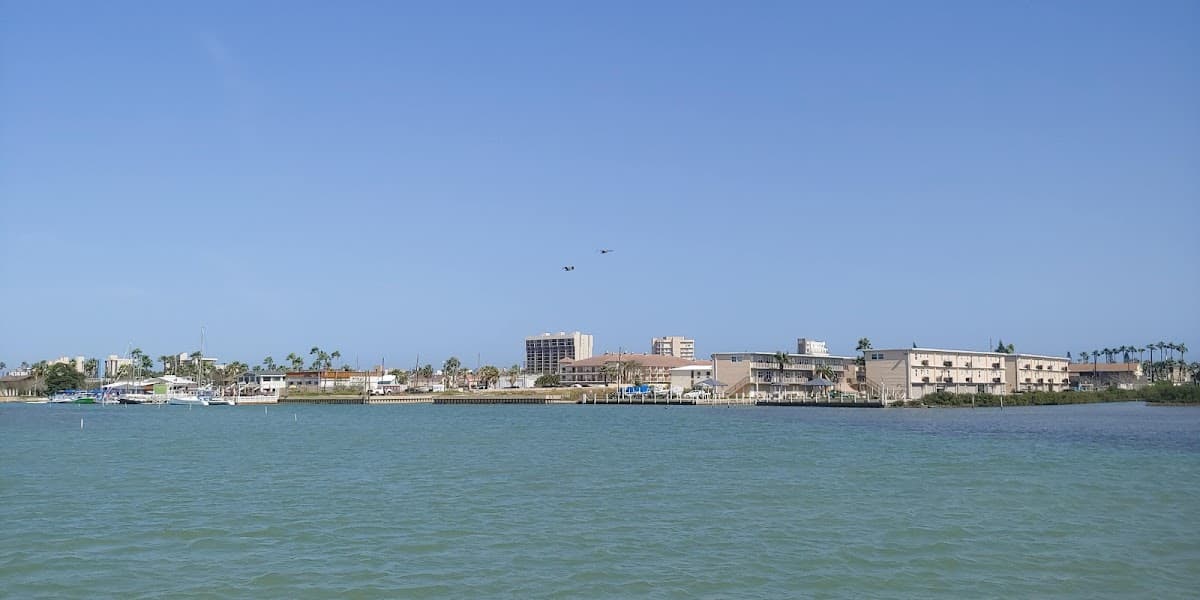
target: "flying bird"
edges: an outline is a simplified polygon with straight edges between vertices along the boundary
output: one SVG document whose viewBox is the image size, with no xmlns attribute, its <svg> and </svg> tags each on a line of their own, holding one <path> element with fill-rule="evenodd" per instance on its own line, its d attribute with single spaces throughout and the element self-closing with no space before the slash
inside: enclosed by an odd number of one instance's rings
<svg viewBox="0 0 1200 600">
<path fill-rule="evenodd" d="M 611 249 L 601 249 L 600 252 L 602 254 L 607 254 L 613 252 L 613 250 Z"/>
<path fill-rule="evenodd" d="M 571 266 L 566 266 L 562 267 L 564 271 L 571 271 L 575 270 L 575 268 L 572 264 Z"/>
</svg>

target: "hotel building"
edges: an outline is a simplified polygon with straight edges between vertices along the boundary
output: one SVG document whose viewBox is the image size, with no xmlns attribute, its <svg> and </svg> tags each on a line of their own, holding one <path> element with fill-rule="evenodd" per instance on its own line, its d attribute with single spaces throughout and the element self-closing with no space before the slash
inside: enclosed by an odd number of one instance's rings
<svg viewBox="0 0 1200 600">
<path fill-rule="evenodd" d="M 650 354 L 658 355 L 671 356 L 688 360 L 695 360 L 695 340 L 678 336 L 665 336 L 652 339 Z"/>
<path fill-rule="evenodd" d="M 1009 393 L 1033 391 L 1061 391 L 1070 388 L 1069 358 L 1061 357 L 1044 356 L 1028 354 L 1011 354 L 1006 357 L 1006 374 Z"/>
<path fill-rule="evenodd" d="M 916 401 L 925 395 L 943 391 L 961 394 L 974 394 L 983 393 L 999 395 L 1008 393 L 1008 362 L 1013 355 L 1000 353 L 922 348 L 870 350 L 865 352 L 866 379 L 869 386 L 881 387 L 897 398 Z"/>
<path fill-rule="evenodd" d="M 530 336 L 525 339 L 525 372 L 532 374 L 554 374 L 558 372 L 559 362 L 563 359 L 581 360 L 591 358 L 593 351 L 593 335 L 576 332 L 569 333 L 561 332 L 557 334 L 544 333 L 536 336 Z"/>
</svg>

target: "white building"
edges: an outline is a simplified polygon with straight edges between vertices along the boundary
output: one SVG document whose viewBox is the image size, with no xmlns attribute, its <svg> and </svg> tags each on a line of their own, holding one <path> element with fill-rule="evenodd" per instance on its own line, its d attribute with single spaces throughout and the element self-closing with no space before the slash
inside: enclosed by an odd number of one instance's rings
<svg viewBox="0 0 1200 600">
<path fill-rule="evenodd" d="M 247 371 L 240 376 L 238 380 L 243 392 L 257 395 L 278 396 L 287 387 L 286 380 L 286 373 L 282 371 Z"/>
<path fill-rule="evenodd" d="M 821 356 L 828 356 L 828 352 L 826 342 L 804 338 L 797 339 L 797 353 L 802 355 Z"/>
<path fill-rule="evenodd" d="M 107 378 L 112 379 L 117 377 L 122 367 L 127 366 L 132 367 L 133 362 L 132 358 L 120 357 L 116 355 L 109 355 L 104 361 L 104 368 L 103 375 Z"/>
<path fill-rule="evenodd" d="M 657 355 L 671 356 L 687 360 L 695 360 L 695 340 L 679 336 L 665 336 L 652 339 L 650 354 Z"/>
<path fill-rule="evenodd" d="M 885 349 L 865 351 L 865 361 L 867 385 L 876 393 L 882 391 L 893 399 L 917 400 L 925 395 L 943 391 L 959 394 L 986 394 L 1001 395 L 1008 393 L 1007 376 L 1007 363 L 1010 355 L 992 352 L 922 348 Z"/>
<path fill-rule="evenodd" d="M 1006 374 L 1009 393 L 1032 391 L 1061 391 L 1070 388 L 1069 358 L 1061 357 L 1045 356 L 1028 354 L 1009 354 L 1006 361 Z"/>
<path fill-rule="evenodd" d="M 86 360 L 85 356 L 78 356 L 74 358 L 63 356 L 52 360 L 46 361 L 47 366 L 51 366 L 57 364 L 64 364 L 72 366 L 77 371 L 80 373 L 85 373 L 84 365 Z"/>
<path fill-rule="evenodd" d="M 593 354 L 593 335 L 576 332 L 571 333 L 561 332 L 557 334 L 545 333 L 535 336 L 530 336 L 525 339 L 526 358 L 525 372 L 529 374 L 553 374 L 557 373 L 559 362 L 563 359 L 581 360 L 591 358 Z"/>
<path fill-rule="evenodd" d="M 669 369 L 670 383 L 670 388 L 673 393 L 681 393 L 691 389 L 695 388 L 697 383 L 713 378 L 713 364 L 706 364 L 686 365 Z"/>
</svg>

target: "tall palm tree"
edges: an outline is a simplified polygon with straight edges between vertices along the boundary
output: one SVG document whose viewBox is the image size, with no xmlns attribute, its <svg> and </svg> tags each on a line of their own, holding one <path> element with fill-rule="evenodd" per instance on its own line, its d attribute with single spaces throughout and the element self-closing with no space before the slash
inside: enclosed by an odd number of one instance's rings
<svg viewBox="0 0 1200 600">
<path fill-rule="evenodd" d="M 162 366 L 162 370 L 163 374 L 167 374 L 171 373 L 170 369 L 170 365 L 171 357 L 167 355 L 162 355 L 158 357 L 158 359 Z"/>
<path fill-rule="evenodd" d="M 337 360 L 341 358 L 341 354 L 339 350 L 334 350 L 329 356 L 327 359 L 327 366 L 332 364 L 332 362 Z"/>
<path fill-rule="evenodd" d="M 1080 362 L 1085 363 L 1089 361 L 1090 355 L 1089 351 L 1079 351 L 1078 355 Z"/>
<path fill-rule="evenodd" d="M 521 367 L 517 364 L 513 364 L 506 370 L 506 374 L 510 387 L 516 387 L 516 383 L 521 375 Z"/>
<path fill-rule="evenodd" d="M 860 356 L 856 358 L 856 363 L 861 366 L 865 364 L 865 357 L 866 351 L 872 349 L 872 345 L 869 338 L 863 337 L 858 340 L 856 347 L 856 351 L 861 352 Z"/>
<path fill-rule="evenodd" d="M 272 356 L 268 356 L 263 359 L 261 364 L 265 370 L 272 371 L 276 370 L 277 366 Z"/>
<path fill-rule="evenodd" d="M 640 384 L 641 365 L 637 362 L 632 360 L 623 360 L 618 365 L 618 376 L 622 384 L 627 385 L 636 385 Z"/>
<path fill-rule="evenodd" d="M 449 383 L 448 383 L 447 387 L 453 387 L 456 383 L 459 372 L 461 368 L 461 361 L 456 357 L 452 356 L 443 363 L 443 373 Z"/>
<path fill-rule="evenodd" d="M 1182 363 L 1186 365 L 1186 361 L 1185 356 L 1188 349 L 1185 343 L 1181 342 L 1176 345 L 1176 349 L 1180 354 L 1180 359 Z"/>
<path fill-rule="evenodd" d="M 289 353 L 285 359 L 290 364 L 293 371 L 297 371 L 302 370 L 304 361 L 302 357 L 294 353 Z"/>
<path fill-rule="evenodd" d="M 777 383 L 782 386 L 784 385 L 784 377 L 785 367 L 790 364 L 790 358 L 786 352 L 780 351 L 776 351 L 772 357 L 772 359 L 778 367 L 779 375 L 778 381 Z M 785 392 L 787 388 L 783 388 Z"/>
<path fill-rule="evenodd" d="M 99 364 L 97 359 L 93 358 L 87 358 L 84 363 L 84 370 L 85 376 L 92 378 L 97 377 Z M 0 370 L 3 370 L 3 363 L 0 363 Z"/>
</svg>

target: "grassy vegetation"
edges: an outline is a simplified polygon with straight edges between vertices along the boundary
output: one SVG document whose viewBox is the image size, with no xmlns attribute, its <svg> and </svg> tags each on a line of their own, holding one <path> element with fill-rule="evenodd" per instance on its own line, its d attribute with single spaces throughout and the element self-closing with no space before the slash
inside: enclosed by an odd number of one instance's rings
<svg viewBox="0 0 1200 600">
<path fill-rule="evenodd" d="M 1189 404 L 1200 405 L 1200 385 L 1190 385 L 1176 386 L 1165 383 L 1155 385 L 1136 390 L 1125 390 L 1113 388 L 1093 391 L 1032 392 L 1003 396 L 1003 405 L 1010 406 L 1058 405 L 1134 401 L 1142 401 L 1155 404 Z M 1001 405 L 1001 396 L 986 394 L 956 394 L 944 392 L 924 396 L 921 400 L 891 406 L 985 407 Z"/>
</svg>

